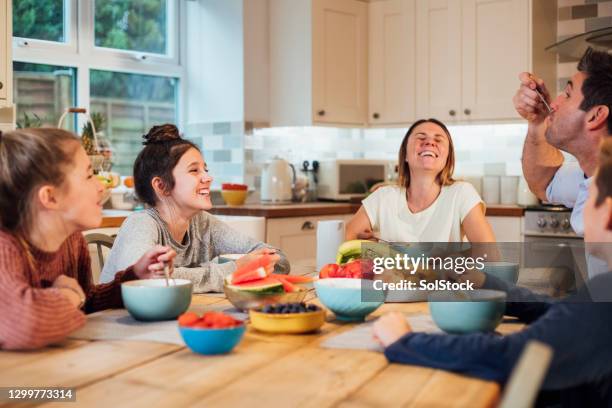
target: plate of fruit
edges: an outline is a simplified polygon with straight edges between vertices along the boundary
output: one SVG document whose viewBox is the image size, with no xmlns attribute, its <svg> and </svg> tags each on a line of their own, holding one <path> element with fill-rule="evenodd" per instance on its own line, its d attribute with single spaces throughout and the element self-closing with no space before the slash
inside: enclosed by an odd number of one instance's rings
<svg viewBox="0 0 612 408">
<path fill-rule="evenodd" d="M 267 273 L 266 267 L 270 261 L 270 256 L 264 255 L 238 269 L 224 280 L 224 291 L 229 301 L 239 310 L 257 309 L 269 304 L 284 303 L 299 303 L 303 301 L 314 280 L 313 278 L 302 276 Z"/>
</svg>

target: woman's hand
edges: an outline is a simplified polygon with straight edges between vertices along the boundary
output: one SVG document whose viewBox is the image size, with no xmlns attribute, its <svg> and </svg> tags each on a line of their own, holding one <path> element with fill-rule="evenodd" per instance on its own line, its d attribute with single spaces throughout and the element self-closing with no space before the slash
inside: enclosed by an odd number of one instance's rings
<svg viewBox="0 0 612 408">
<path fill-rule="evenodd" d="M 387 347 L 395 342 L 405 335 L 411 332 L 412 330 L 404 315 L 398 312 L 391 312 L 381 317 L 374 322 L 373 329 L 374 337 L 385 347 Z"/>
<path fill-rule="evenodd" d="M 62 294 L 73 304 L 75 308 L 80 307 L 83 305 L 86 299 L 86 296 L 78 281 L 65 275 L 59 275 L 54 281 L 51 287 L 59 289 Z"/>
<path fill-rule="evenodd" d="M 267 273 L 269 274 L 274 272 L 274 268 L 277 262 L 280 261 L 280 256 L 277 254 L 275 249 L 265 247 L 257 250 L 253 251 L 246 255 L 236 260 L 236 264 L 237 268 L 243 267 L 250 262 L 259 258 L 264 255 L 270 255 L 270 261 L 265 268 Z"/>
<path fill-rule="evenodd" d="M 160 278 L 164 277 L 164 268 L 167 264 L 170 269 L 170 275 L 173 271 L 173 260 L 176 256 L 176 252 L 168 247 L 157 245 L 146 253 L 135 263 L 133 267 L 135 275 L 140 279 L 145 279 Z"/>
</svg>

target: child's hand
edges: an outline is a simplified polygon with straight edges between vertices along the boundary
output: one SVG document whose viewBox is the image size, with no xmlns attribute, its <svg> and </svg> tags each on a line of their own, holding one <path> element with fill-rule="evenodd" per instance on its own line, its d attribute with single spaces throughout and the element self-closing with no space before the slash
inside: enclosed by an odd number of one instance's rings
<svg viewBox="0 0 612 408">
<path fill-rule="evenodd" d="M 176 254 L 176 252 L 168 247 L 158 245 L 146 253 L 133 265 L 134 272 L 139 279 L 145 279 L 160 278 L 164 277 L 164 266 L 169 265 L 171 274 L 173 270 L 172 264 Z"/>
<path fill-rule="evenodd" d="M 76 307 L 82 307 L 85 301 L 86 297 L 83 290 L 79 284 L 78 281 L 65 275 L 59 275 L 54 281 L 51 287 L 55 288 L 60 290 L 63 295 Z"/>
<path fill-rule="evenodd" d="M 411 332 L 412 330 L 404 315 L 398 312 L 392 312 L 381 317 L 374 322 L 373 329 L 374 337 L 385 347 L 387 347 L 395 342 L 405 335 Z"/>
</svg>

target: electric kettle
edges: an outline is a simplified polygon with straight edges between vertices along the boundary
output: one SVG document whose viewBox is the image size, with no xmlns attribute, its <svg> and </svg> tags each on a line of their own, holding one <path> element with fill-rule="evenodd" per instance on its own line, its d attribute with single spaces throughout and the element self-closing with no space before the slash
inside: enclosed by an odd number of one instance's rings
<svg viewBox="0 0 612 408">
<path fill-rule="evenodd" d="M 296 177 L 295 168 L 285 160 L 278 157 L 275 158 L 265 163 L 263 169 L 261 177 L 261 201 L 264 203 L 288 203 L 292 201 L 292 192 Z"/>
</svg>

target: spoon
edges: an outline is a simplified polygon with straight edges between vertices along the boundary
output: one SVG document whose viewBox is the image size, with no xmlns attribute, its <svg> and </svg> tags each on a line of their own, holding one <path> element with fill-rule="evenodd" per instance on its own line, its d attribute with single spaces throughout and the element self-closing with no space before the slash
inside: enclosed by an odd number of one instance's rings
<svg viewBox="0 0 612 408">
<path fill-rule="evenodd" d="M 553 110 L 548 103 L 544 97 L 541 89 L 535 80 L 536 79 L 532 76 L 530 76 L 532 80 L 536 83 L 536 88 L 534 89 L 536 93 L 548 111 L 549 114 L 553 113 Z"/>
</svg>

